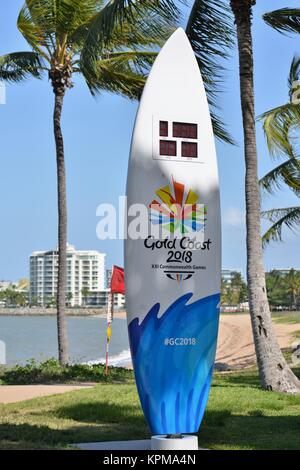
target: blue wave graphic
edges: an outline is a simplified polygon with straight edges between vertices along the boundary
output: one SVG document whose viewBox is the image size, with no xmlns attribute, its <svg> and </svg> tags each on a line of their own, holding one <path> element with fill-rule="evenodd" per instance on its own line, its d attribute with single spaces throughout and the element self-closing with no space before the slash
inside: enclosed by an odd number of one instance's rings
<svg viewBox="0 0 300 470">
<path fill-rule="evenodd" d="M 213 295 L 188 304 L 193 294 L 189 293 L 182 296 L 171 305 L 159 319 L 160 303 L 154 305 L 140 324 L 137 317 L 131 321 L 128 328 L 130 344 L 138 391 L 142 407 L 147 420 L 153 434 L 195 433 L 199 429 L 204 413 L 209 394 L 215 357 L 219 318 L 219 310 L 220 294 Z M 165 345 L 165 339 L 178 338 L 196 338 L 196 345 Z"/>
</svg>

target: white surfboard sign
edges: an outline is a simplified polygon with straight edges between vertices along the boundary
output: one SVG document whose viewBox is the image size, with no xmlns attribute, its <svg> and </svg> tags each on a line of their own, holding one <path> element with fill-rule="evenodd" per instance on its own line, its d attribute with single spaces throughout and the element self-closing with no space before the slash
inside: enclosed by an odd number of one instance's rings
<svg viewBox="0 0 300 470">
<path fill-rule="evenodd" d="M 137 115 L 132 141 L 128 172 L 127 189 L 129 213 L 134 214 L 134 204 L 143 204 L 146 208 L 147 230 L 140 238 L 128 236 L 125 242 L 125 268 L 126 306 L 131 350 L 137 386 L 143 410 L 153 434 L 172 434 L 197 432 L 204 413 L 209 392 L 215 356 L 219 318 L 221 237 L 218 172 L 211 120 L 204 86 L 193 51 L 184 31 L 180 28 L 170 38 L 160 52 L 152 68 L 144 90 Z M 128 215 L 128 230 L 134 218 Z"/>
</svg>

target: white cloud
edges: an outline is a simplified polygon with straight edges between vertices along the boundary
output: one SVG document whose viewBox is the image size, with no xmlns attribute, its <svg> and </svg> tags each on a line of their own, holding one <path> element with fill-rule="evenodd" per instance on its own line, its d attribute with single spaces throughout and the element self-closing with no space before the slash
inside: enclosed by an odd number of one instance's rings
<svg viewBox="0 0 300 470">
<path fill-rule="evenodd" d="M 228 208 L 227 208 L 223 217 L 223 222 L 227 225 L 234 226 L 232 227 L 237 227 L 245 224 L 245 212 L 238 208 L 233 206 Z"/>
</svg>

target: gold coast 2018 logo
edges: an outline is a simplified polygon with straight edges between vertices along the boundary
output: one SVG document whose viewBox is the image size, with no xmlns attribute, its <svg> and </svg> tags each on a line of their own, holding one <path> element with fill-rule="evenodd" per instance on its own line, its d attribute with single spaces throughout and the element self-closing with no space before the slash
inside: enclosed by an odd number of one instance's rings
<svg viewBox="0 0 300 470">
<path fill-rule="evenodd" d="M 150 220 L 151 224 L 158 226 L 171 234 L 184 234 L 204 231 L 207 214 L 206 208 L 204 204 L 200 204 L 198 195 L 194 191 L 190 189 L 187 191 L 184 184 L 174 181 L 172 183 L 173 189 L 172 191 L 169 185 L 162 187 L 155 192 L 159 200 L 154 199 L 149 206 L 150 212 Z"/>
<path fill-rule="evenodd" d="M 205 204 L 200 204 L 199 197 L 194 191 L 190 189 L 186 190 L 185 185 L 174 180 L 172 180 L 172 190 L 169 184 L 155 191 L 159 200 L 154 199 L 149 206 L 150 218 L 151 225 L 158 229 L 160 235 L 156 234 L 156 238 L 152 233 L 144 241 L 145 248 L 153 252 L 157 250 L 162 250 L 166 252 L 165 264 L 152 264 L 152 269 L 161 269 L 167 277 L 180 283 L 189 279 L 194 275 L 197 270 L 204 269 L 206 267 L 195 265 L 193 258 L 194 252 L 205 251 L 210 251 L 212 243 L 210 239 L 204 240 L 204 233 L 207 216 L 207 212 Z"/>
</svg>

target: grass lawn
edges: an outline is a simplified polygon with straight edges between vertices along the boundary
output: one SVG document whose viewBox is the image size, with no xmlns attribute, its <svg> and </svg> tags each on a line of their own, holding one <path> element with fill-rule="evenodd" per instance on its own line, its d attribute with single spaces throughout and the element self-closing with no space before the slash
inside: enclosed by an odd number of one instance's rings
<svg viewBox="0 0 300 470">
<path fill-rule="evenodd" d="M 300 312 L 298 311 L 292 312 L 286 311 L 288 312 L 280 312 L 272 313 L 272 318 L 275 323 L 293 324 L 300 323 Z"/>
<path fill-rule="evenodd" d="M 272 319 L 275 323 L 284 324 L 300 324 L 300 311 L 295 311 L 297 312 L 283 312 L 273 313 L 272 315 Z M 300 338 L 300 330 L 295 330 L 293 334 L 293 339 L 295 340 L 299 340 Z"/>
<path fill-rule="evenodd" d="M 141 410 L 133 378 L 123 374 L 123 380 L 116 383 L 101 383 L 90 389 L 85 389 L 60 395 L 36 399 L 16 404 L 0 405 L 0 449 L 68 449 L 72 443 L 81 442 L 113 440 L 142 439 L 150 435 Z M 207 411 L 199 435 L 199 442 L 202 447 L 213 449 L 300 449 L 300 397 L 262 391 L 259 387 L 256 371 L 244 373 L 215 374 Z"/>
</svg>

